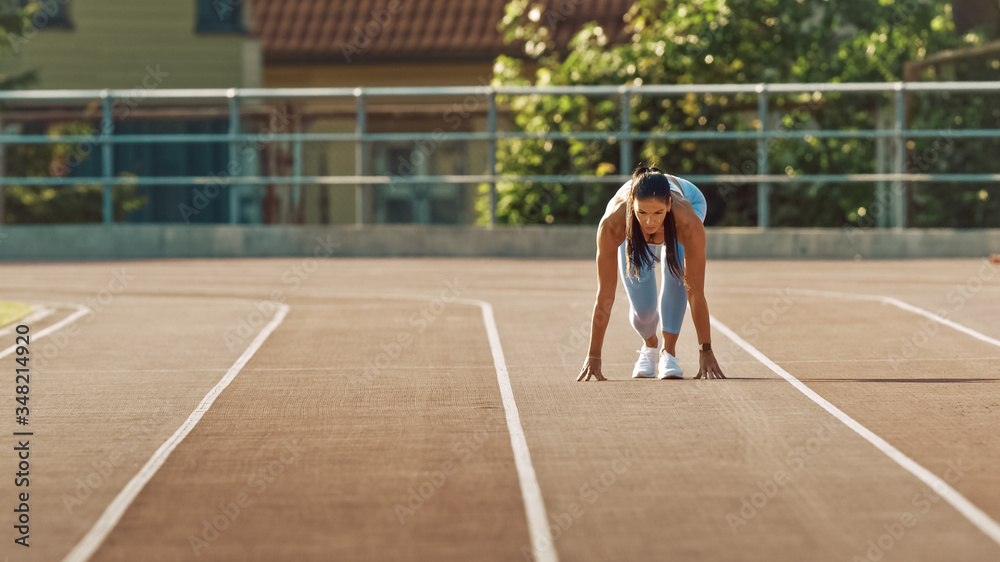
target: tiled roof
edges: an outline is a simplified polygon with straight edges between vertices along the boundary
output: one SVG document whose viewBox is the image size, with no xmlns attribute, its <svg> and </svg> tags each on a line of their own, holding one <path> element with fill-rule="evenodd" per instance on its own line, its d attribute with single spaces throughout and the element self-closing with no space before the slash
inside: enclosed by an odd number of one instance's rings
<svg viewBox="0 0 1000 562">
<path fill-rule="evenodd" d="M 501 53 L 515 55 L 522 51 L 519 44 L 505 45 L 497 26 L 503 16 L 507 0 L 254 0 L 254 33 L 261 38 L 265 60 L 269 63 L 312 63 L 335 64 L 418 60 L 487 61 Z M 624 24 L 622 18 L 634 0 L 539 0 L 548 7 L 541 23 L 550 23 L 556 48 L 561 50 L 585 22 L 595 21 L 603 27 L 607 36 L 614 41 L 622 39 Z"/>
</svg>

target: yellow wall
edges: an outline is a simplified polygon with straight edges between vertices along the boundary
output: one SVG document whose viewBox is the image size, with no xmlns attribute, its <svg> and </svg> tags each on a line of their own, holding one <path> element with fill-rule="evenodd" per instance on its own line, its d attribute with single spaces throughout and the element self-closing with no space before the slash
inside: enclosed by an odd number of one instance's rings
<svg viewBox="0 0 1000 562">
<path fill-rule="evenodd" d="M 111 88 L 128 89 L 142 87 L 147 75 L 147 66 L 165 73 L 154 88 L 212 88 L 260 86 L 259 43 L 239 34 L 196 34 L 196 0 L 77 0 L 68 3 L 71 29 L 43 28 L 25 35 L 26 42 L 19 44 L 19 54 L 14 55 L 7 51 L 0 59 L 0 74 L 18 74 L 24 70 L 38 69 L 40 82 L 31 86 L 38 89 Z M 147 87 L 154 82 L 146 80 Z"/>
<path fill-rule="evenodd" d="M 303 220 L 307 224 L 318 224 L 322 222 L 322 213 L 320 206 L 322 199 L 321 192 L 327 192 L 327 214 L 330 224 L 343 224 L 355 222 L 355 187 L 351 185 L 309 185 L 304 187 L 303 195 L 305 215 Z M 303 174 L 309 175 L 354 176 L 354 142 L 323 143 L 313 142 L 303 144 Z M 308 132 L 317 133 L 354 133 L 355 124 L 353 120 L 322 120 L 311 127 Z"/>
</svg>

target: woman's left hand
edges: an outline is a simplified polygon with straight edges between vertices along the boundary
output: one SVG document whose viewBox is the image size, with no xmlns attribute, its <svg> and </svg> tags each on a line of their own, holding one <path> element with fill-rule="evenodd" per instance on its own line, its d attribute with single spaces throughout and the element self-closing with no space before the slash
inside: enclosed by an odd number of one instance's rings
<svg viewBox="0 0 1000 562">
<path fill-rule="evenodd" d="M 714 351 L 699 351 L 700 357 L 700 365 L 698 374 L 693 378 L 698 379 L 724 379 L 728 378 L 723 373 L 714 355 Z"/>
</svg>

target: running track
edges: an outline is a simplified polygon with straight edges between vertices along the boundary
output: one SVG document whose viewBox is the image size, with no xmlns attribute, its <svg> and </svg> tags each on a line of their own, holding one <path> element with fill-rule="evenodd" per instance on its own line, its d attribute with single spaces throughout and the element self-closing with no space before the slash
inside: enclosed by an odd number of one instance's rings
<svg viewBox="0 0 1000 562">
<path fill-rule="evenodd" d="M 14 544 L 13 436 L 0 459 L 9 474 L 0 480 L 4 553 L 11 560 L 589 560 L 1000 560 L 1000 433 L 1000 267 L 973 260 L 886 262 L 710 262 L 708 301 L 717 323 L 712 337 L 728 381 L 690 381 L 697 368 L 693 325 L 687 320 L 678 346 L 687 381 L 633 381 L 628 377 L 640 341 L 627 323 L 627 304 L 621 286 L 605 345 L 605 383 L 575 383 L 585 352 L 597 277 L 591 261 L 399 259 L 164 261 L 3 265 L 0 299 L 27 302 L 50 312 L 32 320 L 30 550 Z M 13 383 L 0 387 L 7 433 L 24 429 L 13 422 Z M 13 345 L 13 334 L 0 332 L 0 352 Z M 8 351 L 0 361 L 15 368 Z"/>
</svg>

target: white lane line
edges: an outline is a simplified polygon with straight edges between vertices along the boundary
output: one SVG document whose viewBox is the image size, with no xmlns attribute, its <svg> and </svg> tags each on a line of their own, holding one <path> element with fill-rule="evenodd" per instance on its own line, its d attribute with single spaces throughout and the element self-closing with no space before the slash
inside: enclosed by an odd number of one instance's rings
<svg viewBox="0 0 1000 562">
<path fill-rule="evenodd" d="M 928 486 L 955 508 L 972 523 L 994 541 L 1000 544 L 1000 525 L 943 480 L 911 459 L 815 392 L 775 363 L 761 352 L 715 318 L 711 317 L 712 326 L 716 328 L 753 357 L 790 383 L 797 389 L 823 408 Z"/>
<path fill-rule="evenodd" d="M 7 326 L 0 329 L 0 336 L 6 335 L 14 332 L 17 326 L 21 324 L 25 324 L 29 325 L 38 322 L 51 315 L 54 311 L 53 309 L 38 305 L 30 305 L 32 313 L 22 319 L 11 323 Z"/>
<path fill-rule="evenodd" d="M 820 297 L 835 298 L 846 300 L 873 301 L 891 305 L 906 311 L 914 313 L 971 336 L 986 343 L 1000 347 L 1000 340 L 989 336 L 939 315 L 892 297 L 879 295 L 818 290 L 788 288 L 778 291 L 768 289 L 746 288 L 727 288 L 719 292 L 756 293 L 768 295 L 779 295 L 782 291 L 786 293 Z"/>
<path fill-rule="evenodd" d="M 62 320 L 36 333 L 29 333 L 28 336 L 37 340 L 42 338 L 74 322 L 92 311 L 88 307 L 81 305 L 64 305 L 76 309 L 76 311 Z M 17 349 L 18 345 L 14 345 L 0 351 L 0 358 L 4 357 L 12 353 Z M 14 324 L 24 324 L 24 319 L 21 321 Z"/>
<path fill-rule="evenodd" d="M 494 365 L 505 411 L 507 426 L 510 434 L 514 458 L 528 523 L 529 538 L 532 544 L 533 555 L 536 562 L 558 562 L 540 488 L 530 457 L 530 453 L 514 398 L 493 312 L 492 305 L 488 302 L 476 299 L 455 298 L 452 302 L 463 303 L 480 307 L 494 360 Z M 434 301 L 438 298 L 421 295 L 395 294 L 374 295 L 362 293 L 342 294 L 338 296 L 362 299 Z"/>
<path fill-rule="evenodd" d="M 452 301 L 481 307 L 482 313 L 492 353 L 514 457 L 517 472 L 528 523 L 529 538 L 532 545 L 533 555 L 536 562 L 558 562 L 539 485 L 530 457 L 530 453 L 510 384 L 510 380 L 491 304 L 485 300 L 456 298 Z M 435 301 L 437 298 L 420 295 L 392 294 L 373 295 L 361 293 L 353 295 L 340 294 L 361 299 L 396 299 L 426 301 Z"/>
<path fill-rule="evenodd" d="M 797 289 L 791 289 L 787 292 L 812 296 L 838 298 L 848 300 L 864 300 L 881 302 L 924 317 L 954 329 L 989 344 L 1000 347 L 1000 340 L 994 338 L 938 315 L 895 298 L 878 295 L 845 293 L 840 292 Z"/>
<path fill-rule="evenodd" d="M 169 455 L 192 430 L 212 405 L 215 400 L 232 381 L 275 329 L 279 326 L 289 311 L 289 306 L 281 304 L 271 321 L 264 327 L 226 374 L 209 392 L 185 421 L 157 450 L 147 462 L 112 501 L 96 523 L 70 553 L 64 558 L 64 562 L 80 562 L 88 560 L 98 548 L 121 518 L 128 507 L 164 463 Z"/>
<path fill-rule="evenodd" d="M 528 527 L 535 562 L 557 562 L 558 558 L 554 548 L 543 499 L 533 466 L 531 462 L 529 449 L 516 406 L 491 304 L 485 301 L 460 299 L 466 302 L 476 303 L 481 307 L 495 366 L 516 466 L 527 517 Z"/>
</svg>

